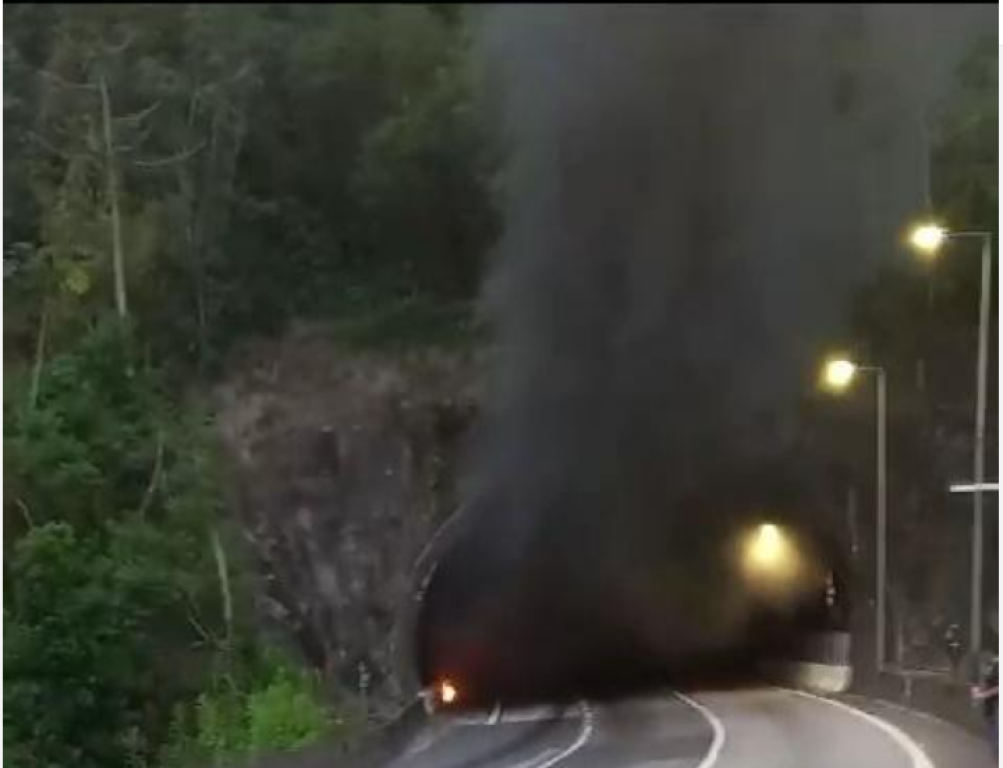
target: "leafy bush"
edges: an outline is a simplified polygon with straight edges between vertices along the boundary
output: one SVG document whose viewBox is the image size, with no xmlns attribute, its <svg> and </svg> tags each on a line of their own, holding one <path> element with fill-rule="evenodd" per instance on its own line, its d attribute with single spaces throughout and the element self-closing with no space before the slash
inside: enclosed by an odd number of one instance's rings
<svg viewBox="0 0 1003 768">
<path fill-rule="evenodd" d="M 201 694 L 193 705 L 177 707 L 171 727 L 171 736 L 161 756 L 163 768 L 182 768 L 193 765 L 223 765 L 273 752 L 293 751 L 321 738 L 347 734 L 350 730 L 350 721 L 344 718 L 336 718 L 332 710 L 322 702 L 315 677 L 297 668 L 288 661 L 272 655 L 268 659 L 264 673 L 250 678 L 244 688 L 238 687 L 230 676 L 222 676 L 210 691 Z"/>
<path fill-rule="evenodd" d="M 181 411 L 168 397 L 158 371 L 135 366 L 130 333 L 110 323 L 96 327 L 69 352 L 54 357 L 43 370 L 33 399 L 22 381 L 7 389 L 5 405 L 9 516 L 20 525 L 8 527 L 5 592 L 5 742 L 8 764 L 17 768 L 137 768 L 150 765 L 160 752 L 168 766 L 225 761 L 276 749 L 293 749 L 333 730 L 335 722 L 319 699 L 314 680 L 289 664 L 263 656 L 247 612 L 248 599 L 237 549 L 223 547 L 218 470 L 198 410 Z"/>
<path fill-rule="evenodd" d="M 6 475 L 21 509 L 36 523 L 57 520 L 90 525 L 139 507 L 156 461 L 158 435 L 172 420 L 171 408 L 163 394 L 157 391 L 158 379 L 153 371 L 135 370 L 129 358 L 130 333 L 109 321 L 82 337 L 72 352 L 51 358 L 39 379 L 36 398 L 29 397 L 27 381 L 12 381 L 5 394 L 5 421 Z"/>
<path fill-rule="evenodd" d="M 143 718 L 143 703 L 155 699 L 155 681 L 148 671 L 158 647 L 146 638 L 142 627 L 157 608 L 156 590 L 125 584 L 124 574 L 116 562 L 91 541 L 82 540 L 67 523 L 48 523 L 29 532 L 15 545 L 6 580 L 4 665 L 4 745 L 15 753 L 18 768 L 55 768 L 69 765 L 100 768 L 121 765 L 121 738 Z"/>
<path fill-rule="evenodd" d="M 22 383 L 5 391 L 6 474 L 8 479 L 5 601 L 5 742 L 20 768 L 75 765 L 113 768 L 149 754 L 163 738 L 173 704 L 193 697 L 204 685 L 212 660 L 233 628 L 224 621 L 213 539 L 219 536 L 220 499 L 205 431 L 196 416 L 182 417 L 166 396 L 157 371 L 134 366 L 129 333 L 113 325 L 102 325 L 83 338 L 72 352 L 55 356 L 43 370 L 33 401 Z M 241 608 L 245 601 L 240 593 L 229 600 Z"/>
</svg>

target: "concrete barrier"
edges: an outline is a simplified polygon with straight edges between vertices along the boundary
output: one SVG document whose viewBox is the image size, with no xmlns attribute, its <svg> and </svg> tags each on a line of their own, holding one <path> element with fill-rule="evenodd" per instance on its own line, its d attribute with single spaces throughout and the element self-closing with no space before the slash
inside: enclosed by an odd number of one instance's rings
<svg viewBox="0 0 1003 768">
<path fill-rule="evenodd" d="M 761 666 L 768 678 L 780 684 L 826 694 L 840 693 L 848 690 L 852 682 L 853 671 L 851 661 L 851 635 L 847 632 L 827 632 L 806 635 L 789 658 L 767 660 Z"/>
<path fill-rule="evenodd" d="M 824 664 L 808 662 L 769 661 L 763 664 L 764 671 L 772 681 L 778 684 L 824 694 L 842 693 L 848 690 L 852 682 L 852 667 L 848 666 Z"/>
</svg>

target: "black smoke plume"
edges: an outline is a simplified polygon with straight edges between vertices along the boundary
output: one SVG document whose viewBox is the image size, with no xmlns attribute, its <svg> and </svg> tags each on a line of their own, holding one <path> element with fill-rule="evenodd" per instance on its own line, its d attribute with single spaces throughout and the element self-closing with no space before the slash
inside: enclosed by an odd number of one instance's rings
<svg viewBox="0 0 1003 768">
<path fill-rule="evenodd" d="M 894 257 L 903 223 L 925 206 L 928 122 L 974 24 L 995 18 L 994 6 L 659 5 L 512 5 L 484 11 L 479 42 L 506 162 L 500 183 L 504 231 L 483 296 L 496 343 L 487 411 L 473 453 L 464 532 L 442 556 L 427 598 L 420 639 L 423 673 L 481 675 L 485 686 L 528 689 L 548 675 L 583 676 L 591 665 L 608 669 L 628 658 L 680 665 L 734 644 L 748 625 L 750 610 L 722 547 L 737 519 L 761 502 L 777 503 L 757 486 L 791 471 L 785 452 L 796 430 L 792 407 L 829 338 L 838 331 L 851 292 L 881 259 Z"/>
</svg>

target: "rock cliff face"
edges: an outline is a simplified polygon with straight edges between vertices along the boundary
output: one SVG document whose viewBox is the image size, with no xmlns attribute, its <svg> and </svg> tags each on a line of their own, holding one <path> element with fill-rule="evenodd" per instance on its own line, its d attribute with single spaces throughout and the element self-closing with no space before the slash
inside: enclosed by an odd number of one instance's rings
<svg viewBox="0 0 1003 768">
<path fill-rule="evenodd" d="M 341 348 L 322 328 L 299 328 L 282 339 L 253 345 L 237 356 L 217 394 L 220 430 L 232 464 L 233 499 L 260 568 L 262 612 L 340 692 L 363 696 L 374 715 L 389 711 L 413 692 L 405 639 L 396 624 L 410 589 L 413 564 L 427 541 L 455 507 L 454 470 L 476 403 L 473 362 L 451 353 L 423 351 L 403 355 L 361 354 Z"/>
</svg>

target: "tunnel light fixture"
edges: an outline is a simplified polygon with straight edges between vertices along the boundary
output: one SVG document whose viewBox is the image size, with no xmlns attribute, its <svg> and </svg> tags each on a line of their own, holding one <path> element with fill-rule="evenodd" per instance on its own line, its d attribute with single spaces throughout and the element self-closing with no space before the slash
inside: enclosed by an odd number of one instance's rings
<svg viewBox="0 0 1003 768">
<path fill-rule="evenodd" d="M 784 558 L 784 539 L 778 527 L 771 523 L 765 523 L 759 526 L 749 546 L 748 555 L 750 562 L 761 567 L 768 568 L 774 567 Z"/>
<path fill-rule="evenodd" d="M 797 546 L 790 533 L 780 526 L 771 522 L 764 522 L 755 527 L 745 536 L 740 552 L 743 570 L 751 585 L 771 590 L 778 589 L 784 591 L 793 586 L 800 569 L 800 559 Z"/>
</svg>

